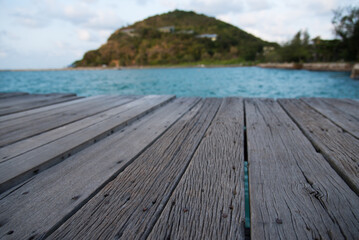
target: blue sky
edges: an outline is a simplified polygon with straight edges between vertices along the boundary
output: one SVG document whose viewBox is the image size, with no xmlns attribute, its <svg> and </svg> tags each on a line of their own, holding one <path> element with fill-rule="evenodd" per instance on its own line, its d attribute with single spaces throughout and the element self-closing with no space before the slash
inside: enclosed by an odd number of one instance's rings
<svg viewBox="0 0 359 240">
<path fill-rule="evenodd" d="M 86 51 L 97 48 L 104 44 L 112 32 L 121 27 L 154 15 L 164 13 L 176 9 L 191 10 L 211 16 L 232 24 L 265 40 L 274 41 L 281 43 L 290 39 L 297 31 L 307 29 L 311 37 L 320 36 L 324 38 L 334 38 L 331 21 L 333 15 L 332 10 L 349 5 L 358 5 L 357 0 L 277 0 L 273 1 L 265 0 L 160 0 L 135 0 L 131 1 L 115 0 L 62 0 L 0 0 L 0 69 L 47 68 L 59 68 L 64 67 L 81 58 Z"/>
</svg>

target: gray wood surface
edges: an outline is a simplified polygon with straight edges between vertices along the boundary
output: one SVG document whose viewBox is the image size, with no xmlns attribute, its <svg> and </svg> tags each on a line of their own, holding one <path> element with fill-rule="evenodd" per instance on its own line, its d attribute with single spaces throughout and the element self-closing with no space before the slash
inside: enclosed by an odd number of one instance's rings
<svg viewBox="0 0 359 240">
<path fill-rule="evenodd" d="M 0 239 L 118 239 L 244 239 L 244 159 L 248 160 L 250 192 L 251 239 L 358 239 L 359 233 L 358 161 L 359 151 L 358 125 L 359 121 L 359 101 L 348 99 L 281 99 L 277 101 L 266 99 L 248 99 L 244 101 L 238 98 L 214 99 L 180 98 L 175 100 L 173 96 L 101 96 L 79 99 L 61 103 L 50 103 L 51 99 L 72 98 L 61 94 L 31 95 L 20 93 L 0 93 L 0 112 L 23 107 L 20 112 L 0 116 L 0 142 L 4 142 L 0 150 Z M 47 101 L 51 105 L 38 107 L 28 110 L 24 107 Z M 8 144 L 4 138 L 12 138 Z"/>
<path fill-rule="evenodd" d="M 56 140 L 83 129 L 102 121 L 118 113 L 114 110 L 111 109 L 106 111 L 100 112 L 96 114 L 63 126 L 54 129 L 29 138 L 23 140 L 4 147 L 0 148 L 0 163 L 6 161 L 25 153 L 29 151 L 50 143 Z M 127 101 L 124 97 L 124 103 L 129 102 L 133 99 L 129 98 Z M 110 106 L 106 106 L 104 109 L 114 106 L 111 104 Z"/>
<path fill-rule="evenodd" d="M 330 119 L 345 130 L 357 138 L 359 138 L 359 103 L 355 103 L 355 101 L 350 101 L 338 99 L 307 98 L 302 99 L 312 107 L 325 116 Z"/>
<path fill-rule="evenodd" d="M 166 131 L 164 135 L 150 147 L 112 181 L 107 185 L 95 196 L 75 214 L 70 218 L 56 231 L 50 237 L 50 239 L 86 239 L 90 238 L 97 239 L 134 239 L 145 238 L 151 229 L 180 179 L 210 123 L 217 111 L 221 100 L 211 99 L 205 101 L 203 106 L 199 106 L 179 120 L 176 124 Z"/>
<path fill-rule="evenodd" d="M 93 99 L 99 99 L 105 97 L 103 96 L 93 96 L 95 97 L 80 98 L 82 99 L 74 100 L 69 102 L 65 102 L 51 105 L 35 109 L 25 111 L 11 114 L 3 116 L 0 116 L 0 123 L 3 124 L 7 122 L 12 121 L 19 118 L 28 117 L 32 115 L 36 115 L 51 111 L 55 109 L 57 109 L 64 108 L 68 106 L 73 105 L 84 102 L 86 102 Z"/>
<path fill-rule="evenodd" d="M 0 131 L 0 146 L 5 146 L 15 142 L 41 133 L 87 117 L 114 107 L 127 103 L 132 100 L 132 98 L 122 97 L 104 97 L 99 99 L 93 99 L 73 105 L 69 105 L 64 109 L 53 109 L 53 111 L 49 111 L 17 119 L 1 124 Z"/>
<path fill-rule="evenodd" d="M 56 93 L 52 94 L 30 94 L 20 95 L 15 97 L 2 99 L 0 102 L 0 109 L 8 107 L 12 107 L 17 104 L 22 104 L 28 102 L 35 102 L 41 100 L 49 100 L 57 98 L 63 98 L 76 96 L 76 94 L 69 94 Z"/>
<path fill-rule="evenodd" d="M 320 153 L 317 153 L 310 142 L 284 111 L 277 102 L 270 100 L 249 99 L 245 101 L 245 107 L 247 127 L 250 201 L 251 223 L 251 239 L 356 239 L 359 235 L 359 198 L 333 169 Z"/>
<path fill-rule="evenodd" d="M 303 102 L 299 100 L 291 99 L 279 100 L 279 102 L 286 111 L 297 124 L 316 148 L 323 154 L 330 164 L 359 196 L 359 140 L 346 132 Z"/>
<path fill-rule="evenodd" d="M 0 236 L 6 236 L 7 232 L 14 232 L 6 237 L 12 239 L 22 238 L 27 239 L 31 237 L 38 238 L 54 229 L 74 213 L 102 188 L 105 184 L 112 180 L 116 175 L 124 169 L 140 154 L 191 108 L 197 103 L 198 99 L 175 99 L 175 100 L 152 112 L 118 132 L 84 150 L 30 179 L 27 183 L 10 190 L 0 195 L 0 217 L 1 221 Z M 132 175 L 134 179 L 142 175 Z M 142 163 L 142 168 L 147 168 Z M 130 194 L 131 189 L 125 195 Z M 124 182 L 130 181 L 127 178 Z"/>
<path fill-rule="evenodd" d="M 243 128 L 244 124 L 243 117 L 244 116 L 242 99 L 236 98 L 226 98 L 211 125 L 205 135 L 185 173 L 168 202 L 156 224 L 150 234 L 148 239 L 244 239 L 244 224 L 245 220 L 244 203 L 244 171 L 243 167 L 244 163 L 244 141 Z"/>
<path fill-rule="evenodd" d="M 23 101 L 17 103 L 13 102 L 18 98 L 10 98 L 9 101 L 9 105 L 4 107 L 0 106 L 0 116 L 14 113 L 28 110 L 41 107 L 50 105 L 58 103 L 70 101 L 78 99 L 83 97 L 78 97 L 74 94 L 65 94 L 63 95 L 50 95 L 44 98 L 45 97 L 38 97 L 34 99 L 26 99 Z M 31 95 L 24 95 L 27 96 L 33 96 Z M 0 105 L 1 105 L 1 101 L 0 100 Z"/>
<path fill-rule="evenodd" d="M 109 117 L 86 128 L 72 133 L 63 138 L 58 139 L 50 143 L 37 148 L 19 156 L 0 163 L 0 192 L 3 192 L 12 187 L 20 183 L 59 162 L 81 150 L 111 134 L 115 131 L 117 131 L 138 118 L 155 109 L 173 99 L 173 96 L 147 96 L 142 98 L 110 110 L 112 112 Z"/>
<path fill-rule="evenodd" d="M 16 97 L 24 95 L 28 95 L 28 93 L 24 92 L 0 92 L 0 99 L 8 98 L 12 97 Z"/>
<path fill-rule="evenodd" d="M 29 104 L 33 103 L 51 101 L 51 100 L 65 98 L 77 96 L 74 94 L 30 94 L 28 95 L 23 95 L 15 97 L 9 98 L 1 99 L 0 104 L 0 110 L 9 109 L 25 104 Z"/>
</svg>

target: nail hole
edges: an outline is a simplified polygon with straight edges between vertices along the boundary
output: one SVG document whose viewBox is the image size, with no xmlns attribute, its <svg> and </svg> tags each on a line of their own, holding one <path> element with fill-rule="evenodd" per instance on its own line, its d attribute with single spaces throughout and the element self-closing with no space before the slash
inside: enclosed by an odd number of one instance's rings
<svg viewBox="0 0 359 240">
<path fill-rule="evenodd" d="M 75 196 L 71 198 L 73 199 L 71 200 L 78 200 L 80 196 Z"/>
<path fill-rule="evenodd" d="M 12 230 L 8 232 L 7 231 L 7 235 L 10 235 L 14 233 L 14 231 Z"/>
</svg>

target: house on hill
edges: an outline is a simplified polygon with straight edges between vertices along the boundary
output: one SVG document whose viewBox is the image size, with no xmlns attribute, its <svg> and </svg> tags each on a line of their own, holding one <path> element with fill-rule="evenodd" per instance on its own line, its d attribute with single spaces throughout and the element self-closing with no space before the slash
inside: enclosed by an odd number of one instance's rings
<svg viewBox="0 0 359 240">
<path fill-rule="evenodd" d="M 216 34 L 202 34 L 195 36 L 198 38 L 208 38 L 212 40 L 212 41 L 216 41 L 217 40 L 217 36 L 219 35 Z"/>
<path fill-rule="evenodd" d="M 133 28 L 126 28 L 128 29 L 123 29 L 120 31 L 132 37 L 135 36 L 137 36 L 137 33 L 135 33 L 135 29 Z"/>
<path fill-rule="evenodd" d="M 173 26 L 164 26 L 166 27 L 162 27 L 158 28 L 159 31 L 165 33 L 173 33 L 175 31 L 175 27 Z"/>
</svg>

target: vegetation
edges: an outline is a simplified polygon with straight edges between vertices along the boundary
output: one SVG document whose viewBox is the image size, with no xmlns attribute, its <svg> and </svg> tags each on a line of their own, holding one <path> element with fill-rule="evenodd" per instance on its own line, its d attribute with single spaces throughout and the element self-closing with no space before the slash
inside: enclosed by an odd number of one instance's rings
<svg viewBox="0 0 359 240">
<path fill-rule="evenodd" d="M 271 52 L 263 55 L 262 61 L 271 62 L 324 62 L 347 61 L 351 62 L 359 60 L 359 8 L 352 7 L 352 8 L 341 9 L 334 11 L 334 16 L 332 21 L 336 35 L 341 39 L 327 40 L 323 40 L 319 37 L 310 40 L 310 37 L 307 31 L 299 31 L 293 38 L 293 39 Z"/>
<path fill-rule="evenodd" d="M 266 42 L 234 26 L 211 17 L 196 13 L 176 10 L 162 15 L 157 15 L 123 28 L 117 30 L 110 36 L 107 42 L 98 49 L 87 52 L 81 60 L 75 62 L 73 66 L 112 66 L 166 65 L 223 64 L 251 64 L 259 62 L 320 62 L 359 61 L 359 8 L 352 7 L 334 11 L 333 23 L 335 32 L 339 39 L 329 40 L 324 40 L 319 37 L 311 39 L 307 31 L 299 31 L 292 39 L 281 46 L 276 43 Z M 198 37 L 202 34 L 215 34 L 217 38 L 203 37 Z"/>
<path fill-rule="evenodd" d="M 103 65 L 112 66 L 157 65 L 197 64 L 222 63 L 239 63 L 255 61 L 262 55 L 263 47 L 268 46 L 277 48 L 278 44 L 264 41 L 236 27 L 213 18 L 191 12 L 181 11 L 177 10 L 168 13 L 151 17 L 142 21 L 115 31 L 109 38 L 106 44 L 95 50 L 87 52 L 81 60 L 74 63 L 75 66 L 99 66 Z M 208 37 L 198 37 L 202 34 L 216 34 L 217 36 L 215 40 Z M 161 31 L 161 28 L 174 26 L 174 30 L 169 32 Z"/>
</svg>

